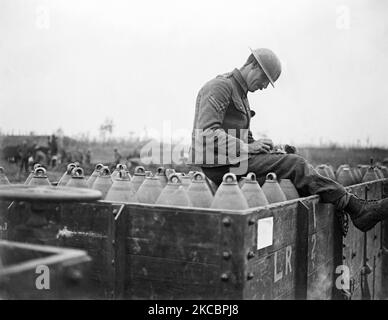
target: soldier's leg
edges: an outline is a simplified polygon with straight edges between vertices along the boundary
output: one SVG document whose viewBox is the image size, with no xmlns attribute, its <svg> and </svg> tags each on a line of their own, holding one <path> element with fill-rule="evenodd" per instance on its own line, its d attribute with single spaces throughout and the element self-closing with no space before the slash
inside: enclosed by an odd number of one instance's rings
<svg viewBox="0 0 388 320">
<path fill-rule="evenodd" d="M 303 158 L 297 155 L 291 154 L 282 155 L 274 154 L 263 154 L 256 155 L 249 160 L 248 165 L 248 171 L 254 171 L 261 182 L 265 179 L 265 175 L 269 172 L 275 172 L 279 178 L 290 178 L 302 196 L 310 194 L 319 194 L 322 202 L 333 203 L 338 210 L 347 212 L 350 216 L 354 225 L 362 231 L 366 231 L 370 229 L 379 222 L 388 218 L 388 198 L 377 201 L 365 201 L 346 191 L 345 187 L 330 179 L 319 175 L 313 167 Z"/>
<path fill-rule="evenodd" d="M 242 174 L 250 172 L 254 172 L 260 185 L 264 183 L 266 175 L 270 172 L 274 172 L 279 179 L 285 178 L 290 179 L 298 190 L 301 196 L 308 196 L 314 194 L 319 194 L 323 202 L 333 203 L 343 198 L 346 192 L 343 186 L 328 178 L 319 175 L 316 171 L 303 157 L 293 154 L 259 154 L 251 157 L 246 166 L 242 166 L 246 171 L 240 173 Z M 225 173 L 232 172 L 232 166 L 219 166 L 221 167 L 203 168 L 202 169 L 206 176 L 218 185 L 222 182 L 222 178 Z"/>
<path fill-rule="evenodd" d="M 377 201 L 365 201 L 346 191 L 344 187 L 338 183 L 328 178 L 319 175 L 316 171 L 303 157 L 293 154 L 260 154 L 253 156 L 249 159 L 246 172 L 255 172 L 260 184 L 263 184 L 267 173 L 274 172 L 279 179 L 284 178 L 290 179 L 298 190 L 301 196 L 306 196 L 314 194 L 320 195 L 322 202 L 331 203 L 335 205 L 338 210 L 347 212 L 350 216 L 354 225 L 362 231 L 366 231 L 370 229 L 377 223 L 388 218 L 388 198 Z M 202 168 L 205 174 L 213 181 L 218 184 L 221 183 L 223 175 L 232 169 L 229 165 L 224 167 Z"/>
<path fill-rule="evenodd" d="M 347 193 L 343 186 L 332 180 L 319 174 L 303 157 L 293 154 L 259 154 L 251 157 L 248 162 L 248 172 L 254 172 L 256 175 L 258 180 L 261 185 L 264 183 L 265 177 L 269 172 L 273 172 L 277 175 L 278 179 L 286 178 L 291 180 L 297 189 L 301 196 L 306 196 L 316 194 L 320 195 L 322 202 L 333 203 L 341 198 Z"/>
</svg>

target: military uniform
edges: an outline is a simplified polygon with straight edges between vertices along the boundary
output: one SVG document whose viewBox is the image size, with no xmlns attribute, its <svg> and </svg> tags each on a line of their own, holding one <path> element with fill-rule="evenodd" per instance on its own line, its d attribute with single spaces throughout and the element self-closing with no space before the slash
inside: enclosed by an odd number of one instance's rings
<svg viewBox="0 0 388 320">
<path fill-rule="evenodd" d="M 251 116 L 255 114 L 250 109 L 247 97 L 248 88 L 246 83 L 238 69 L 234 69 L 232 72 L 218 76 L 208 82 L 202 87 L 197 96 L 190 154 L 190 162 L 195 165 L 200 166 L 208 178 L 218 185 L 221 183 L 224 174 L 238 168 L 238 178 L 249 172 L 254 172 L 260 184 L 263 184 L 267 173 L 274 172 L 279 179 L 285 178 L 290 179 L 298 190 L 301 196 L 305 196 L 313 194 L 319 194 L 323 202 L 337 202 L 347 193 L 343 186 L 328 178 L 319 175 L 316 171 L 305 159 L 298 155 L 273 153 L 248 154 L 248 144 L 254 142 L 250 127 Z"/>
</svg>

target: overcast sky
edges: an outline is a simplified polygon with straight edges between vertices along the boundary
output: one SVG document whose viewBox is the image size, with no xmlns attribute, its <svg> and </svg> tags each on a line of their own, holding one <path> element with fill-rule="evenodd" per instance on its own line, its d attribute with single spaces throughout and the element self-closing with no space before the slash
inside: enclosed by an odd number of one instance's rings
<svg viewBox="0 0 388 320">
<path fill-rule="evenodd" d="M 368 0 L 226 1 L 204 1 L 48 0 L 0 0 L 0 128 L 1 132 L 30 132 L 50 134 L 60 127 L 69 135 L 88 133 L 92 136 L 97 135 L 99 127 L 107 117 L 113 118 L 115 136 L 128 136 L 130 131 L 141 133 L 145 126 L 150 131 L 161 132 L 163 121 L 171 121 L 173 130 L 189 135 L 192 127 L 196 95 L 203 84 L 217 75 L 242 66 L 249 54 L 249 47 L 268 47 L 278 54 L 283 66 L 282 74 L 276 83 L 276 88 L 249 94 L 250 106 L 257 112 L 251 123 L 251 131 L 265 133 L 276 142 L 313 143 L 330 140 L 342 143 L 365 143 L 367 138 L 375 145 L 388 145 L 388 80 L 388 1 Z"/>
</svg>

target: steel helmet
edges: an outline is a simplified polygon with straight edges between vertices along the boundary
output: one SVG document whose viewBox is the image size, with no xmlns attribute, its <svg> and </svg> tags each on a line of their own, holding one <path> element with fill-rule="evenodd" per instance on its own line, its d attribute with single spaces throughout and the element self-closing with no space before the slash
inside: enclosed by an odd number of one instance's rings
<svg viewBox="0 0 388 320">
<path fill-rule="evenodd" d="M 274 82 L 277 80 L 281 73 L 281 65 L 280 61 L 276 55 L 275 56 L 274 52 L 269 49 L 265 48 L 261 48 L 253 50 L 250 48 L 251 51 L 253 55 L 269 80 L 272 86 L 274 87 Z"/>
</svg>

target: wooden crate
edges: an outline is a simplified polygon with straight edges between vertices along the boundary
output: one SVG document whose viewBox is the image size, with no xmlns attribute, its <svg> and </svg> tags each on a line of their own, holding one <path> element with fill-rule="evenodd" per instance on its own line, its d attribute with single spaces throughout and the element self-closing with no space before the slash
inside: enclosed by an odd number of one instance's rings
<svg viewBox="0 0 388 320">
<path fill-rule="evenodd" d="M 0 299 L 78 299 L 83 298 L 85 290 L 85 281 L 84 274 L 87 269 L 90 259 L 84 251 L 66 249 L 54 247 L 36 245 L 0 240 Z M 48 281 L 44 283 L 46 287 L 38 287 L 42 282 L 38 277 L 42 276 L 43 270 L 47 270 Z"/>
<path fill-rule="evenodd" d="M 7 237 L 8 240 L 26 242 L 35 244 L 56 246 L 80 249 L 85 250 L 93 261 L 87 275 L 89 290 L 85 298 L 101 299 L 114 298 L 115 268 L 114 262 L 115 250 L 113 242 L 114 238 L 115 226 L 114 218 L 122 206 L 115 204 L 98 202 L 94 203 L 83 203 L 51 204 L 42 206 L 38 214 L 45 219 L 44 225 L 37 226 L 32 223 L 31 217 L 37 214 L 31 207 L 31 204 L 24 202 L 15 202 L 7 212 L 1 216 L 3 220 L 8 226 Z"/>
<path fill-rule="evenodd" d="M 380 224 L 366 234 L 359 232 L 350 221 L 348 235 L 343 237 L 333 205 L 320 203 L 317 195 L 265 207 L 236 212 L 225 210 L 203 210 L 132 204 L 127 204 L 117 219 L 116 243 L 125 244 L 116 258 L 117 264 L 124 263 L 120 268 L 121 273 L 116 274 L 116 281 L 121 284 L 118 297 L 129 299 L 335 299 L 342 299 L 346 296 L 336 286 L 336 280 L 341 274 L 341 265 L 349 268 L 350 274 L 349 298 L 356 299 L 380 298 L 382 255 L 380 248 Z M 260 235 L 258 229 L 259 223 L 269 218 L 273 221 L 273 243 L 261 249 L 257 246 Z M 372 182 L 368 191 L 369 198 L 381 196 L 381 186 Z M 352 191 L 360 196 L 365 196 L 365 184 L 352 186 Z M 362 275 L 366 262 L 374 260 L 372 273 L 366 276 Z"/>
<path fill-rule="evenodd" d="M 372 230 L 365 234 L 357 230 L 350 222 L 347 236 L 343 238 L 335 209 L 332 205 L 319 203 L 319 196 L 311 196 L 268 206 L 241 211 L 202 209 L 135 204 L 116 204 L 105 201 L 94 203 L 77 203 L 62 205 L 51 205 L 41 212 L 49 223 L 43 228 L 25 227 L 31 216 L 31 209 L 27 203 L 16 203 L 3 217 L 9 224 L 8 239 L 85 249 L 93 260 L 92 267 L 88 276 L 90 288 L 87 297 L 94 298 L 138 299 L 343 299 L 346 292 L 337 289 L 338 267 L 342 265 L 349 268 L 350 283 L 348 299 L 380 299 L 386 296 L 383 284 L 388 275 L 384 273 L 388 262 L 384 249 L 386 230 L 380 223 Z M 353 186 L 349 188 L 360 197 L 380 198 L 384 192 L 382 181 Z M 372 273 L 364 275 L 366 264 L 371 267 Z M 270 243 L 261 245 L 269 234 Z"/>
<path fill-rule="evenodd" d="M 305 299 L 309 285 L 309 297 L 322 279 L 322 274 L 329 273 L 333 278 L 334 262 L 333 256 L 334 246 L 331 236 L 332 232 L 328 218 L 323 217 L 328 211 L 317 215 L 317 221 L 325 221 L 320 229 L 309 225 L 309 217 L 319 198 L 315 196 L 303 199 L 303 205 L 297 200 L 271 206 L 237 212 L 225 210 L 203 210 L 132 204 L 127 204 L 117 219 L 119 225 L 116 229 L 116 243 L 124 244 L 122 251 L 125 258 L 117 257 L 117 263 L 124 262 L 120 272 L 116 275 L 122 285 L 118 297 L 130 299 Z M 270 230 L 273 240 L 271 245 L 260 247 L 259 230 L 263 222 L 271 224 L 271 219 L 273 226 Z M 314 256 L 314 249 L 309 247 L 309 241 L 320 230 L 318 243 L 320 251 L 324 245 L 324 240 L 330 238 L 331 242 L 330 248 Z M 326 299 L 331 297 L 332 280 L 323 294 Z M 308 255 L 311 251 L 312 255 L 310 265 Z"/>
</svg>

